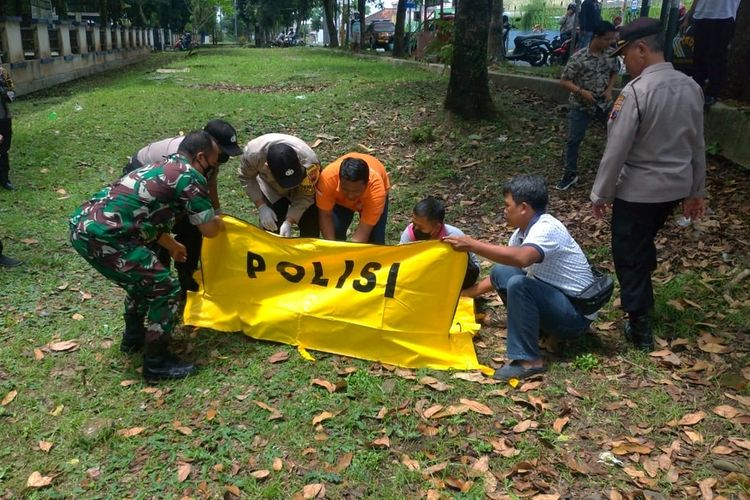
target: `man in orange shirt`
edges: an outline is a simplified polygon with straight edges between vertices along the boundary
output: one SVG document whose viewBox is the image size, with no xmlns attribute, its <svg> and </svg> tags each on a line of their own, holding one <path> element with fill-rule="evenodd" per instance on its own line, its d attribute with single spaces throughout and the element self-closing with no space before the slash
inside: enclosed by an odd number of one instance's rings
<svg viewBox="0 0 750 500">
<path fill-rule="evenodd" d="M 316 202 L 319 212 L 319 220 L 322 237 L 328 240 L 344 241 L 355 211 L 359 213 L 359 223 L 352 236 L 352 242 L 385 244 L 385 231 L 388 208 L 388 192 L 390 188 L 390 182 L 384 165 L 373 156 L 356 153 L 350 153 L 339 158 L 322 170 L 316 188 Z"/>
</svg>

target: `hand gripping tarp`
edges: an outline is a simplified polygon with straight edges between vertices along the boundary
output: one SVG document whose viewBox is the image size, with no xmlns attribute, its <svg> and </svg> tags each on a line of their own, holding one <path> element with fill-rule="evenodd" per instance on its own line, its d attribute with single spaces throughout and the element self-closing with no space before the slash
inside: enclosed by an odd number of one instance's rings
<svg viewBox="0 0 750 500">
<path fill-rule="evenodd" d="M 472 299 L 459 300 L 459 292 L 467 264 L 467 254 L 453 251 L 448 245 L 435 241 L 396 246 L 379 246 L 304 238 L 286 240 L 235 218 L 223 216 L 226 230 L 215 238 L 203 240 L 201 270 L 195 275 L 200 284 L 199 292 L 189 292 L 184 315 L 185 324 L 227 332 L 241 331 L 250 337 L 405 367 L 492 371 L 478 363 L 471 339 L 480 326 L 475 323 Z"/>
</svg>

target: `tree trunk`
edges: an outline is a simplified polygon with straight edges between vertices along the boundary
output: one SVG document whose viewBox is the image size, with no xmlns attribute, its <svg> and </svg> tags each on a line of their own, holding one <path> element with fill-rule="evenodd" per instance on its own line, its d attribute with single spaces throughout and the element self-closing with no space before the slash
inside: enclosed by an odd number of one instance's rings
<svg viewBox="0 0 750 500">
<path fill-rule="evenodd" d="M 398 0 L 396 18 L 394 40 L 393 57 L 403 57 L 405 52 L 405 38 L 404 33 L 406 13 L 406 0 Z"/>
<path fill-rule="evenodd" d="M 337 32 L 334 20 L 334 4 L 336 0 L 323 0 L 324 15 L 326 24 L 328 29 L 329 37 L 329 47 L 334 48 L 339 47 L 338 38 L 338 32 Z"/>
<path fill-rule="evenodd" d="M 358 0 L 358 8 L 360 19 L 360 36 L 359 45 L 360 49 L 364 49 L 365 39 L 365 33 L 366 25 L 365 27 L 366 4 L 366 0 Z"/>
<path fill-rule="evenodd" d="M 729 97 L 745 101 L 750 101 L 750 3 L 746 1 L 740 3 L 737 15 L 735 29 L 735 33 L 728 59 L 728 83 L 726 92 Z"/>
<path fill-rule="evenodd" d="M 498 62 L 504 59 L 504 49 L 503 45 L 504 41 L 503 34 L 503 22 L 502 18 L 503 14 L 503 0 L 493 0 L 488 41 L 488 48 L 487 52 L 489 61 L 494 62 Z"/>
<path fill-rule="evenodd" d="M 486 59 L 489 22 L 492 0 L 463 0 L 459 11 L 455 19 L 451 71 L 448 92 L 444 104 L 446 109 L 468 119 L 484 118 L 494 115 L 494 110 L 489 91 Z"/>
</svg>

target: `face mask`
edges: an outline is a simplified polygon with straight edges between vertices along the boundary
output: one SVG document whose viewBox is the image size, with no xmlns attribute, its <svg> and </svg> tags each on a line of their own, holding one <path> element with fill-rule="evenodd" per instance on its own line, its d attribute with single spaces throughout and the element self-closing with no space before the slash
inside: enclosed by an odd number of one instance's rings
<svg viewBox="0 0 750 500">
<path fill-rule="evenodd" d="M 431 236 L 430 233 L 428 233 L 421 231 L 415 227 L 412 228 L 416 240 L 418 241 L 422 241 L 429 240 Z"/>
<path fill-rule="evenodd" d="M 226 163 L 229 159 L 229 155 L 223 152 L 222 152 L 219 154 L 218 161 L 219 164 L 223 164 Z"/>
</svg>

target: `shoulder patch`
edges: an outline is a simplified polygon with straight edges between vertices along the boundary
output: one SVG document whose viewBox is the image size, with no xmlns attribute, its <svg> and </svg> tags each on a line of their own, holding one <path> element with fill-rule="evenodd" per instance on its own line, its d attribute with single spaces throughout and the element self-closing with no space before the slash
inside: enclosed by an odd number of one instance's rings
<svg viewBox="0 0 750 500">
<path fill-rule="evenodd" d="M 625 99 L 625 95 L 621 93 L 616 100 L 613 105 L 613 107 L 608 120 L 612 121 L 616 119 L 623 104 Z"/>
</svg>

